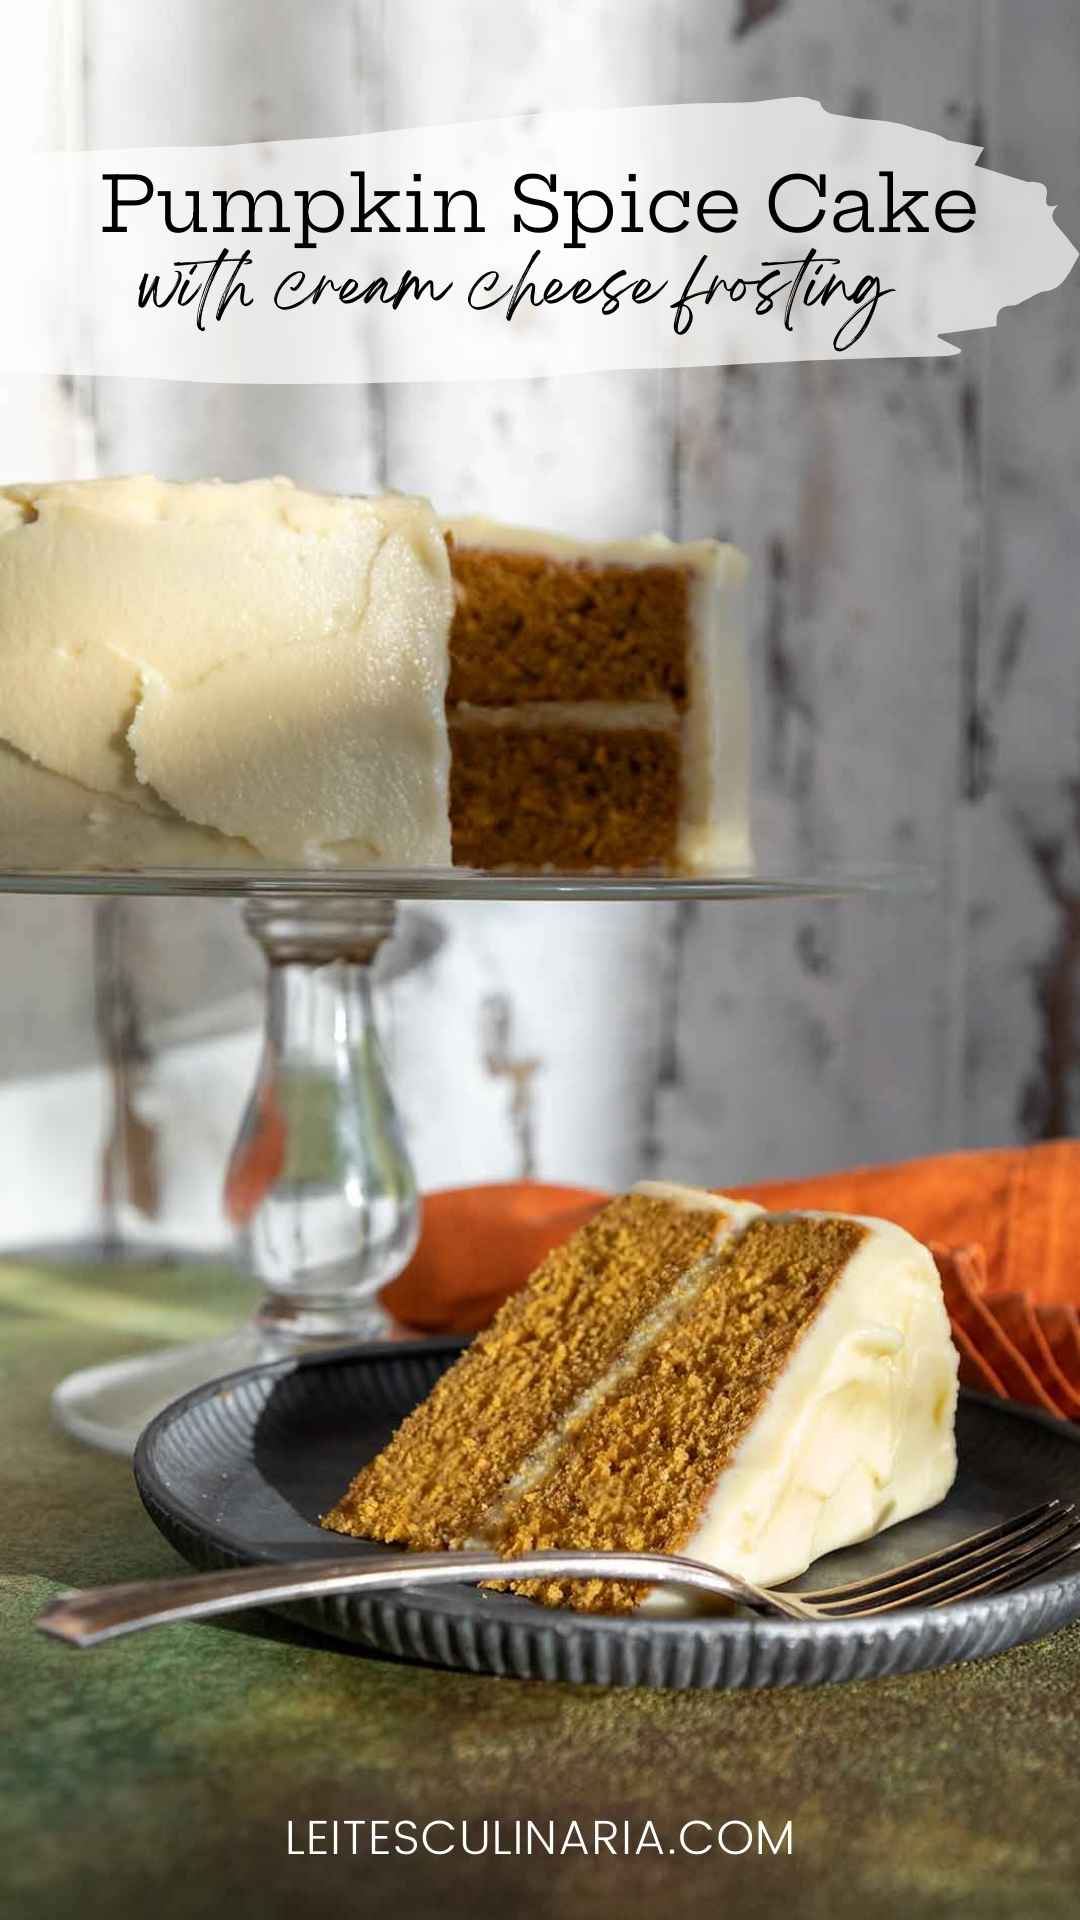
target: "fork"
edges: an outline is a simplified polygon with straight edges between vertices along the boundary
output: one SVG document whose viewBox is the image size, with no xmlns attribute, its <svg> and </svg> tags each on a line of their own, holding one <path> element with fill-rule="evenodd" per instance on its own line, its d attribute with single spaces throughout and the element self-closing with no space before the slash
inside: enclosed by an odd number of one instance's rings
<svg viewBox="0 0 1080 1920">
<path fill-rule="evenodd" d="M 76 1646 L 89 1647 L 144 1628 L 218 1615 L 265 1604 L 400 1587 L 413 1588 L 451 1582 L 556 1578 L 642 1582 L 694 1592 L 744 1605 L 756 1612 L 806 1623 L 865 1618 L 906 1607 L 943 1605 L 1011 1587 L 1056 1565 L 1080 1548 L 1080 1515 L 1075 1504 L 1053 1499 L 956 1543 L 876 1576 L 820 1591 L 793 1593 L 760 1586 L 685 1556 L 647 1552 L 544 1550 L 503 1558 L 490 1551 L 402 1552 L 241 1568 L 80 1590 L 55 1597 L 34 1622 L 43 1633 Z"/>
</svg>

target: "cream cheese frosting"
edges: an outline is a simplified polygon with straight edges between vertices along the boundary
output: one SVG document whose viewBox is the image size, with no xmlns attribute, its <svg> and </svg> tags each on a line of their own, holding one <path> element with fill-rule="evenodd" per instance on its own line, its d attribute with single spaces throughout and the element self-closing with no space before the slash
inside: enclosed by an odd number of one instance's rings
<svg viewBox="0 0 1080 1920">
<path fill-rule="evenodd" d="M 69 870 L 88 872 L 135 871 L 145 868 L 215 867 L 229 872 L 259 864 L 252 845 L 110 796 L 96 793 L 42 767 L 0 742 L 0 862 L 25 871 L 55 872 Z"/>
<path fill-rule="evenodd" d="M 769 1586 L 793 1579 L 824 1554 L 860 1540 L 938 1503 L 948 1491 L 956 1474 L 955 1421 L 958 1364 L 935 1262 L 928 1250 L 893 1222 L 861 1218 L 867 1233 L 794 1350 L 731 1461 L 720 1475 L 695 1530 L 682 1549 L 687 1555 Z M 645 1602 L 650 1611 L 670 1611 L 672 1597 L 656 1593 Z"/>
<path fill-rule="evenodd" d="M 445 540 L 428 504 L 404 497 L 348 498 L 303 491 L 285 480 L 173 483 L 140 476 L 0 489 L 0 737 L 10 750 L 0 766 L 0 795 L 12 800 L 1 830 L 6 847 L 18 805 L 30 815 L 30 765 L 70 785 L 70 792 L 37 782 L 43 816 L 38 849 L 63 837 L 59 818 L 97 819 L 76 863 L 70 848 L 60 864 L 110 864 L 109 848 L 130 844 L 130 864 L 449 865 L 448 750 L 444 706 L 452 594 Z M 142 813 L 158 824 L 136 830 L 130 815 Z"/>
</svg>

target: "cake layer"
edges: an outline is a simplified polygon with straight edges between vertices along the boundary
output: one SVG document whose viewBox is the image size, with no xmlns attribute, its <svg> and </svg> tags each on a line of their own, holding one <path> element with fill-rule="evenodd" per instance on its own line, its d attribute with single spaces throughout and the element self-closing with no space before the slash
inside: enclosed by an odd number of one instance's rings
<svg viewBox="0 0 1080 1920">
<path fill-rule="evenodd" d="M 481 716 L 494 710 L 455 709 L 450 717 L 452 843 L 456 865 L 575 871 L 631 869 L 665 871 L 678 864 L 682 810 L 682 756 L 678 732 L 667 725 L 613 717 L 638 709 L 612 709 L 601 719 L 592 707 L 573 712 L 531 707 L 502 711 L 501 725 Z"/>
<path fill-rule="evenodd" d="M 547 553 L 470 547 L 455 533 L 450 556 L 457 597 L 450 641 L 449 703 L 507 705 L 521 701 L 649 701 L 665 697 L 682 710 L 687 701 L 689 605 L 692 581 L 690 566 L 623 564 L 574 556 L 555 560 Z"/>
<path fill-rule="evenodd" d="M 0 496 L 0 738 L 40 765 L 97 794 L 246 841 L 270 864 L 448 864 L 448 756 L 444 704 L 452 595 L 445 541 L 426 503 L 395 497 L 367 501 L 305 492 L 284 481 L 173 484 L 141 477 L 4 489 Z"/>
<path fill-rule="evenodd" d="M 542 1262 L 525 1293 L 510 1300 L 373 1462 L 363 1468 L 324 1525 L 342 1532 L 429 1548 L 464 1546 L 524 1463 L 619 1357 L 641 1319 L 672 1298 L 731 1229 L 756 1210 L 745 1203 L 721 1202 L 694 1190 L 653 1187 L 623 1195 Z"/>
</svg>

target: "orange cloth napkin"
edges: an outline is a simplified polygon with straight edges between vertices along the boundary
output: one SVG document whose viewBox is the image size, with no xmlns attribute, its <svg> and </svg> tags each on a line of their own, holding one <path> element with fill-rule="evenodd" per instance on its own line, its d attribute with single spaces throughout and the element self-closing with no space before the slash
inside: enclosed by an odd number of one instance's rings
<svg viewBox="0 0 1080 1920">
<path fill-rule="evenodd" d="M 939 1266 L 965 1383 L 1077 1420 L 1080 1411 L 1080 1142 L 1058 1141 L 1025 1148 L 965 1152 L 729 1191 L 773 1208 L 816 1208 L 892 1218 L 932 1247 Z M 383 1293 L 384 1304 L 411 1330 L 472 1332 L 485 1325 L 505 1298 L 523 1285 L 544 1254 L 592 1216 L 608 1197 L 594 1190 L 526 1182 L 444 1190 L 425 1196 L 421 1244 L 409 1266 Z"/>
</svg>

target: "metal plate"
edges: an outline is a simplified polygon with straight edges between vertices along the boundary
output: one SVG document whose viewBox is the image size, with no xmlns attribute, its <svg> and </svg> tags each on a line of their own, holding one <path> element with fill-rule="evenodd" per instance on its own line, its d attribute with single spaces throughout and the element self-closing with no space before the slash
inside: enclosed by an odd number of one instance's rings
<svg viewBox="0 0 1080 1920">
<path fill-rule="evenodd" d="M 1080 1615 L 1080 1571 L 1055 1571 L 1011 1592 L 936 1609 L 912 1609 L 874 1621 L 801 1624 L 730 1616 L 668 1621 L 547 1609 L 525 1599 L 461 1586 L 331 1598 L 281 1609 L 311 1628 L 388 1653 L 478 1672 L 605 1685 L 704 1688 L 810 1685 L 932 1668 L 988 1655 L 1044 1634 Z M 441 1340 L 354 1349 L 331 1356 L 255 1367 L 201 1387 L 170 1406 L 146 1429 L 135 1454 L 139 1492 L 155 1523 L 187 1560 L 203 1567 L 341 1555 L 351 1543 L 321 1531 L 316 1521 L 462 1349 L 460 1341 Z M 820 1587 L 890 1568 L 1049 1498 L 1080 1499 L 1080 1439 L 1071 1427 L 1009 1404 L 964 1393 L 959 1416 L 960 1473 L 943 1505 L 859 1545 L 817 1562 L 802 1584 Z M 355 1541 L 358 1556 L 375 1550 Z"/>
</svg>

